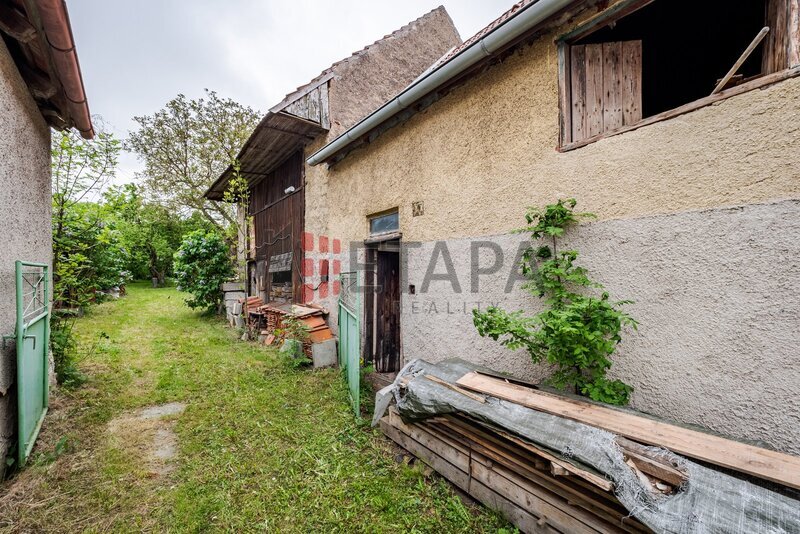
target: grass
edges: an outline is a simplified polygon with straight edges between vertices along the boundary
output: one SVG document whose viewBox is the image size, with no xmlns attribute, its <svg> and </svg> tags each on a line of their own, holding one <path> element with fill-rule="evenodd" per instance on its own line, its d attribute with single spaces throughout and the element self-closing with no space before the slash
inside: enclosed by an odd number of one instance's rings
<svg viewBox="0 0 800 534">
<path fill-rule="evenodd" d="M 378 432 L 353 418 L 339 370 L 296 370 L 274 350 L 235 340 L 237 335 L 217 318 L 204 317 L 184 306 L 182 295 L 173 289 L 152 289 L 135 283 L 126 298 L 97 305 L 75 325 L 83 355 L 78 364 L 89 380 L 79 390 L 62 390 L 52 395 L 51 409 L 29 466 L 0 488 L 0 531 L 176 531 L 383 532 L 388 531 L 437 532 L 492 532 L 505 529 L 505 521 L 481 506 L 465 504 L 445 481 L 418 464 L 408 465 L 394 461 L 397 450 Z M 166 474 L 152 473 L 142 455 L 146 433 L 129 427 L 126 434 L 111 435 L 109 423 L 124 421 L 134 409 L 175 401 L 185 402 L 188 408 L 169 423 L 177 434 L 178 448 L 174 470 Z"/>
</svg>

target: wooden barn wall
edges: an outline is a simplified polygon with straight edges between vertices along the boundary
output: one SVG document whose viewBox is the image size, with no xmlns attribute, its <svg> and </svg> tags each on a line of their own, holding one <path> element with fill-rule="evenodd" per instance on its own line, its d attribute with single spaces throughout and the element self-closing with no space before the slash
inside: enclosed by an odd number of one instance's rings
<svg viewBox="0 0 800 534">
<path fill-rule="evenodd" d="M 255 253 L 257 281 L 262 298 L 266 298 L 270 290 L 270 278 L 267 267 L 270 257 L 292 251 L 292 273 L 293 297 L 295 302 L 300 302 L 302 298 L 302 279 L 301 275 L 302 255 L 301 240 L 304 224 L 303 162 L 302 152 L 297 152 L 250 189 L 250 213 L 253 218 L 256 247 Z M 286 194 L 285 190 L 290 187 L 296 188 L 293 193 Z"/>
</svg>

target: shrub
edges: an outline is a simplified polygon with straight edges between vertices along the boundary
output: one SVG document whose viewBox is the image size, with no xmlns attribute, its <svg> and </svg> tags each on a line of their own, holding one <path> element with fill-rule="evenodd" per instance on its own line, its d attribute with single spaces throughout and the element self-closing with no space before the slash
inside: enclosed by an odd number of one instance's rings
<svg viewBox="0 0 800 534">
<path fill-rule="evenodd" d="M 77 358 L 77 345 L 72 330 L 74 319 L 64 317 L 54 316 L 51 322 L 50 345 L 52 351 L 57 384 L 69 388 L 75 388 L 83 384 L 86 380 L 86 376 L 79 370 L 76 362 Z"/>
<path fill-rule="evenodd" d="M 174 256 L 174 272 L 179 290 L 187 292 L 193 296 L 185 301 L 192 308 L 200 308 L 210 312 L 218 308 L 222 300 L 221 284 L 230 278 L 233 273 L 228 246 L 221 235 L 213 231 L 197 230 L 185 235 L 181 244 Z"/>
<path fill-rule="evenodd" d="M 581 288 L 603 288 L 600 284 L 591 281 L 585 268 L 574 265 L 579 253 L 573 250 L 557 251 L 557 238 L 563 235 L 566 228 L 576 223 L 581 218 L 594 216 L 588 213 L 574 213 L 575 199 L 559 201 L 542 209 L 530 208 L 526 215 L 527 227 L 518 231 L 530 233 L 532 241 L 550 241 L 535 247 L 531 245 L 526 250 L 521 264 L 522 274 L 530 280 L 523 287 L 538 297 L 545 299 L 545 310 L 531 317 L 525 316 L 521 311 L 510 313 L 496 307 L 490 307 L 484 312 L 473 310 L 474 323 L 480 335 L 491 338 L 514 350 L 525 348 L 535 363 L 545 361 L 557 367 L 548 382 L 559 388 L 573 387 L 575 392 L 598 401 L 621 405 L 627 404 L 632 387 L 618 380 L 609 380 L 605 374 L 612 364 L 610 357 L 621 340 L 620 331 L 625 324 L 636 328 L 637 322 L 620 309 L 631 301 L 612 302 L 607 291 L 596 297 L 576 292 Z"/>
</svg>

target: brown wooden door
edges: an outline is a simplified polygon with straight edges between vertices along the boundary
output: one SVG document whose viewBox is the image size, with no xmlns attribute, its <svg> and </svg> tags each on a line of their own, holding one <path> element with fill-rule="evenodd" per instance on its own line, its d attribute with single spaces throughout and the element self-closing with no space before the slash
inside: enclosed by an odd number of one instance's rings
<svg viewBox="0 0 800 534">
<path fill-rule="evenodd" d="M 376 371 L 381 373 L 396 372 L 400 370 L 400 279 L 399 252 L 377 251 L 377 271 L 376 275 L 377 293 L 375 316 L 376 325 L 376 350 L 375 365 Z"/>
</svg>

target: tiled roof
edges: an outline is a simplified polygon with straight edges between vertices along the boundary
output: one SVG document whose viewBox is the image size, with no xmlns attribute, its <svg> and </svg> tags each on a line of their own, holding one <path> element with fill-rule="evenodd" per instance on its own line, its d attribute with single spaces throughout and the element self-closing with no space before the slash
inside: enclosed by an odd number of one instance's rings
<svg viewBox="0 0 800 534">
<path fill-rule="evenodd" d="M 519 12 L 539 0 L 523 0 L 513 5 L 511 8 L 478 32 L 458 46 L 453 48 L 435 63 L 429 71 L 434 70 L 474 44 L 513 17 Z"/>
</svg>

